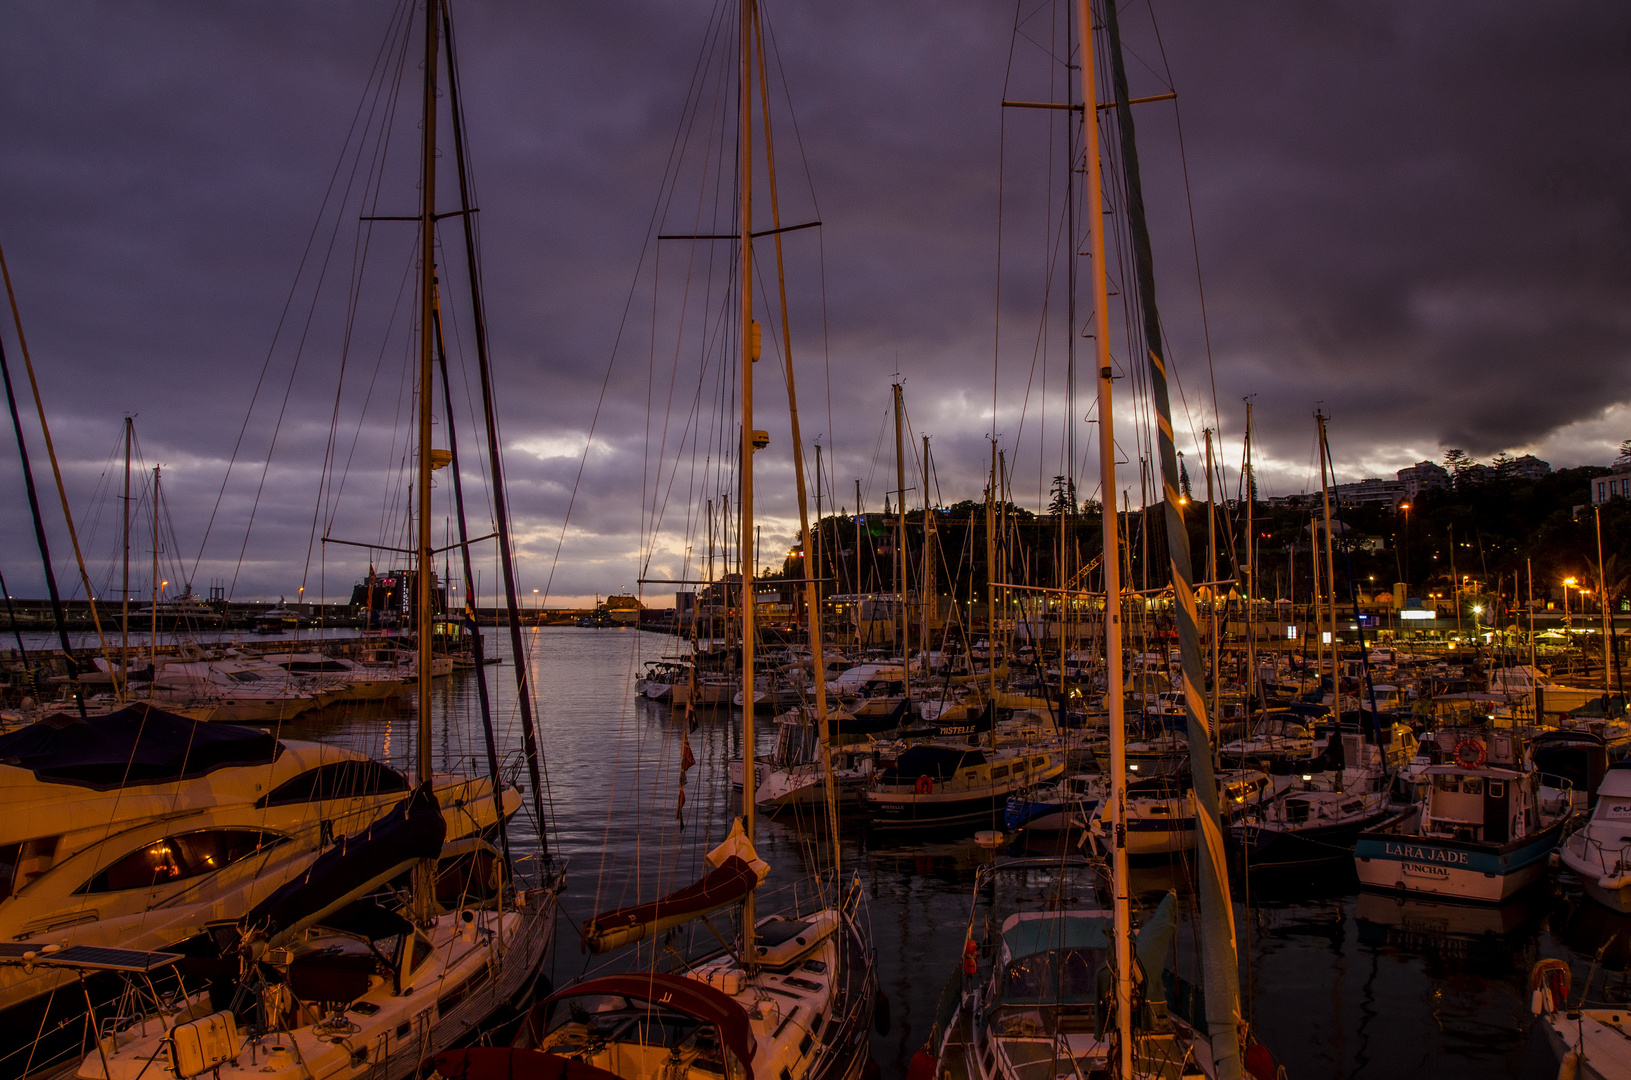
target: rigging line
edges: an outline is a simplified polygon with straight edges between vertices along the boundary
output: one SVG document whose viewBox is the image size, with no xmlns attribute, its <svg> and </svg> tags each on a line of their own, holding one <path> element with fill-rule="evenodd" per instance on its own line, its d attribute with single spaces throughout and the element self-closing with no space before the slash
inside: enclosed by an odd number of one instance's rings
<svg viewBox="0 0 1631 1080">
<path fill-rule="evenodd" d="M 273 427 L 271 440 L 267 450 L 267 459 L 257 484 L 249 515 L 244 527 L 244 537 L 238 557 L 238 566 L 235 570 L 227 594 L 229 599 L 235 595 L 237 583 L 259 506 L 271 468 L 271 464 L 301 364 L 305 356 L 305 348 L 316 317 L 317 309 L 315 297 L 321 294 L 340 235 L 341 221 L 338 213 L 317 273 L 317 279 L 313 286 L 314 302 L 307 312 L 294 348 L 294 355 L 284 393 Z M 355 179 L 356 166 L 355 158 L 350 178 Z M 198 559 L 202 558 L 204 547 L 201 542 Z M 348 181 L 346 192 L 351 191 L 351 185 Z M 257 397 L 260 388 L 257 383 Z"/>
<path fill-rule="evenodd" d="M 344 166 L 345 158 L 343 152 L 332 173 L 288 293 L 276 324 L 270 344 L 236 440 L 201 541 L 195 567 L 201 562 L 204 550 L 220 507 L 264 382 L 276 353 L 276 345 L 296 298 L 307 260 L 317 240 L 325 213 Z M 349 145 L 370 94 L 376 76 L 388 55 L 396 21 L 409 9 L 405 4 L 393 15 L 366 85 L 342 145 Z"/>
<path fill-rule="evenodd" d="M 566 534 L 593 440 L 609 389 L 619 347 L 625 333 L 640 279 L 664 203 L 662 193 L 676 162 L 676 155 L 681 145 L 681 135 L 693 92 L 700 93 L 699 81 L 703 75 L 709 37 L 717 33 L 716 25 L 722 18 L 723 6 L 716 6 L 714 18 L 704 36 L 704 50 L 698 57 L 681 111 L 681 124 L 671 144 L 664 174 L 648 223 L 646 241 L 636 266 L 608 358 L 604 377 L 566 509 L 563 515 L 555 549 L 545 583 L 545 596 L 550 595 L 554 576 L 558 568 Z"/>
<path fill-rule="evenodd" d="M 1001 364 L 1002 255 L 1003 249 L 1005 175 L 1006 167 L 1006 111 L 999 108 L 997 203 L 993 330 L 993 367 L 990 439 L 994 442 L 997 438 L 998 408 Z M 1020 3 L 1016 3 L 1014 20 L 1004 75 L 1004 99 L 1012 78 L 1015 47 L 1021 21 Z"/>
<path fill-rule="evenodd" d="M 380 178 L 383 174 L 401 94 L 401 86 L 405 73 L 406 39 L 404 35 L 403 50 L 399 56 L 394 84 L 390 94 L 377 93 L 374 108 L 377 112 L 383 102 L 385 115 L 380 123 L 379 133 L 374 139 L 371 159 L 362 187 L 367 210 L 378 212 L 381 195 Z M 351 280 L 347 290 L 344 329 L 342 335 L 342 357 L 348 359 L 360 307 L 364 272 L 374 233 L 374 226 L 370 221 L 353 234 Z M 341 473 L 337 485 L 331 470 L 325 476 L 328 527 L 332 528 L 362 429 L 360 418 L 348 453 L 346 467 Z M 390 318 L 386 323 L 386 341 L 382 341 L 380 354 L 359 416 L 365 416 L 383 358 L 385 345 L 402 305 L 404 291 L 412 278 L 414 265 L 410 248 L 404 267 L 404 281 L 400 285 Z M 343 381 L 337 389 L 336 415 L 343 386 Z M 333 422 L 337 439 L 337 414 Z"/>
<path fill-rule="evenodd" d="M 1196 278 L 1196 283 L 1205 350 L 1212 395 L 1214 426 L 1221 424 L 1218 402 L 1216 380 L 1198 241 L 1198 236 L 1181 119 L 1181 107 L 1175 96 L 1172 100 L 1181 177 L 1183 182 Z M 1163 65 L 1166 70 L 1169 87 L 1172 83 L 1171 69 L 1152 4 L 1150 5 L 1151 23 Z"/>
</svg>

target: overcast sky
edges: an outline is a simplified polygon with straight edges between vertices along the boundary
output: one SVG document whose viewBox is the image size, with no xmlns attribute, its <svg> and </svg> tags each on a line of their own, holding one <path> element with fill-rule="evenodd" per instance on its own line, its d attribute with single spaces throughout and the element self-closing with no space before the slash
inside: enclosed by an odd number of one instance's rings
<svg viewBox="0 0 1631 1080">
<path fill-rule="evenodd" d="M 1631 148 L 1631 9 L 1620 3 L 1155 3 L 1123 7 L 1133 96 L 1178 92 L 1137 112 L 1163 317 L 1182 391 L 1176 422 L 1189 463 L 1202 426 L 1221 426 L 1221 454 L 1237 469 L 1246 396 L 1253 396 L 1264 495 L 1315 486 L 1312 412 L 1326 412 L 1340 479 L 1381 475 L 1458 446 L 1477 457 L 1534 452 L 1557 466 L 1607 463 L 1631 432 Z M 392 2 L 14 3 L 0 47 L 0 233 L 96 589 L 117 591 L 121 425 L 133 413 L 145 465 L 162 464 L 167 517 L 163 578 L 223 584 L 238 598 L 347 595 L 368 554 L 314 542 L 320 535 L 399 545 L 413 225 L 376 225 L 349 345 L 340 308 L 359 257 L 331 183 L 339 164 L 397 6 Z M 903 379 L 912 436 L 931 435 L 940 497 L 979 498 L 992 430 L 1012 461 L 1016 499 L 1044 503 L 1065 428 L 1062 265 L 1055 236 L 1064 158 L 1043 137 L 1063 114 L 1001 109 L 1001 100 L 1063 95 L 1059 29 L 1047 7 L 994 0 L 766 2 L 797 137 L 778 108 L 784 222 L 819 214 L 823 227 L 786 237 L 804 439 L 820 441 L 840 503 L 880 510 L 891 473 L 890 382 Z M 712 492 L 696 458 L 722 429 L 703 356 L 663 359 L 653 324 L 649 228 L 692 78 L 718 12 L 702 1 L 455 2 L 503 434 L 521 551 L 521 590 L 563 605 L 689 571 L 675 553 L 707 544 L 693 505 Z M 783 382 L 761 362 L 763 550 L 780 556 L 794 521 Z M 0 460 L 6 583 L 13 595 L 43 595 L 14 450 Z M 399 117 L 375 214 L 413 213 L 415 125 Z M 30 437 L 61 576 L 73 573 L 37 431 Z M 1094 494 L 1092 424 L 1076 424 L 1082 494 Z M 479 487 L 476 431 L 460 429 L 471 488 Z M 1132 410 L 1121 420 L 1124 457 L 1138 456 Z M 21 388 L 21 356 L 9 326 L 2 340 Z M 445 150 L 440 207 L 457 205 Z M 402 116 L 419 108 L 410 58 Z M 450 257 L 462 258 L 451 218 L 441 224 Z M 451 312 L 464 357 L 469 319 Z M 1138 500 L 1136 461 L 1120 477 Z M 1089 418 L 1090 379 L 1074 411 Z M 135 560 L 152 559 L 144 525 Z"/>
</svg>

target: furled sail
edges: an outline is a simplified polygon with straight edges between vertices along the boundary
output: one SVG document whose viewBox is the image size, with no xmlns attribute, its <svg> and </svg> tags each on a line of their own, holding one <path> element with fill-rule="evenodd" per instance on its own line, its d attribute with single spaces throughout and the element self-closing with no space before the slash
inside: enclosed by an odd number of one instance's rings
<svg viewBox="0 0 1631 1080">
<path fill-rule="evenodd" d="M 337 841 L 333 847 L 315 860 L 304 874 L 287 882 L 244 916 L 238 925 L 243 933 L 264 938 L 264 949 L 270 949 L 384 884 L 423 860 L 439 857 L 447 828 L 429 782 L 425 782 L 391 812 L 360 831 Z"/>
<path fill-rule="evenodd" d="M 641 940 L 741 901 L 768 876 L 770 866 L 760 859 L 738 818 L 724 841 L 704 857 L 712 869 L 694 884 L 651 902 L 598 915 L 585 926 L 585 938 L 591 952 L 598 954 Z"/>
</svg>

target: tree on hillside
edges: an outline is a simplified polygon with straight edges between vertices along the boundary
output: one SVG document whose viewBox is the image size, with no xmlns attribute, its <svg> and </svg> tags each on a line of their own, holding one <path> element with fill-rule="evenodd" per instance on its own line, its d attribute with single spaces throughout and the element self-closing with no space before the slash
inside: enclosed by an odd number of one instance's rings
<svg viewBox="0 0 1631 1080">
<path fill-rule="evenodd" d="M 1621 467 L 1631 467 L 1631 439 L 1627 439 L 1620 444 L 1617 459 L 1615 465 Z"/>
<path fill-rule="evenodd" d="M 1057 475 L 1052 479 L 1051 496 L 1047 511 L 1050 516 L 1057 517 L 1067 513 L 1073 514 L 1077 511 L 1076 490 L 1075 482 L 1062 475 Z"/>
<path fill-rule="evenodd" d="M 1451 448 L 1444 453 L 1443 464 L 1458 486 L 1463 475 L 1468 469 L 1478 463 L 1461 448 Z"/>
</svg>

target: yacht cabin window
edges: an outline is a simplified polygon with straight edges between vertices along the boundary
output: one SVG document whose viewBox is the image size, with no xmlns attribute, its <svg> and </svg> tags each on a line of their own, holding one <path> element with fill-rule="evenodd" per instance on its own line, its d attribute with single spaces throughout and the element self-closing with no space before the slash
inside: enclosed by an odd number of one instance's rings
<svg viewBox="0 0 1631 1080">
<path fill-rule="evenodd" d="M 130 853 L 106 868 L 77 890 L 78 894 L 111 892 L 140 888 L 149 888 L 215 872 L 282 842 L 284 838 L 274 833 L 251 830 L 220 829 L 201 831 L 164 838 Z"/>
<path fill-rule="evenodd" d="M 256 803 L 257 808 L 370 796 L 409 791 L 409 784 L 401 774 L 383 764 L 370 760 L 356 760 L 326 764 L 307 771 L 285 782 Z"/>
</svg>

